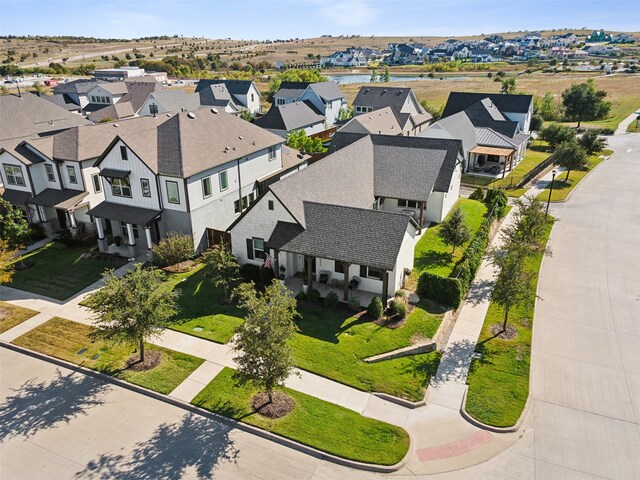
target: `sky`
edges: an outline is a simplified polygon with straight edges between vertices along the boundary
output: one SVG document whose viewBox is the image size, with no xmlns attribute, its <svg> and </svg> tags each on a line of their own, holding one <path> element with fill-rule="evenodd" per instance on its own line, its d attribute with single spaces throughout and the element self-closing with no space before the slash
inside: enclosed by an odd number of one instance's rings
<svg viewBox="0 0 640 480">
<path fill-rule="evenodd" d="M 182 35 L 188 37 L 224 38 L 261 40 L 316 37 L 321 35 L 432 36 L 472 35 L 525 30 L 583 27 L 616 31 L 640 31 L 640 8 L 635 0 L 494 0 L 233 0 L 0 0 L 0 35 L 69 35 L 108 38 L 135 38 L 160 35 Z"/>
</svg>

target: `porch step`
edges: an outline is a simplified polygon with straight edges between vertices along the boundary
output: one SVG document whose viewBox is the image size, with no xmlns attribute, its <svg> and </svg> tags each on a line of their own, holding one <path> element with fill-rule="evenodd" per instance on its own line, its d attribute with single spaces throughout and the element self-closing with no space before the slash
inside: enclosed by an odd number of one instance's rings
<svg viewBox="0 0 640 480">
<path fill-rule="evenodd" d="M 374 363 L 386 360 L 426 353 L 435 351 L 437 346 L 435 341 L 432 340 L 428 342 L 410 346 L 376 355 L 371 357 L 365 358 L 364 361 L 368 363 Z"/>
</svg>

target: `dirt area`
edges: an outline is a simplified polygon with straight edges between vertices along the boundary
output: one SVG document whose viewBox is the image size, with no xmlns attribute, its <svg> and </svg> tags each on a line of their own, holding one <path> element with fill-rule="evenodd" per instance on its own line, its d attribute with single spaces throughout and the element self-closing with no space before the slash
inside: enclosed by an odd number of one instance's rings
<svg viewBox="0 0 640 480">
<path fill-rule="evenodd" d="M 491 334 L 495 337 L 500 338 L 506 340 L 512 340 L 517 336 L 517 332 L 516 328 L 509 324 L 507 326 L 506 330 L 503 330 L 503 325 L 500 323 L 494 323 L 490 328 Z"/>
<path fill-rule="evenodd" d="M 150 370 L 154 368 L 159 365 L 161 358 L 161 353 L 157 351 L 152 350 L 152 351 L 145 352 L 145 358 L 144 362 L 140 362 L 140 358 L 139 354 L 134 354 L 125 362 L 126 368 L 135 371 L 145 371 Z"/>
<path fill-rule="evenodd" d="M 2 321 L 8 318 L 12 315 L 12 310 L 8 309 L 9 308 L 0 307 L 0 321 Z"/>
<path fill-rule="evenodd" d="M 252 409 L 263 416 L 272 419 L 277 419 L 285 416 L 292 411 L 295 406 L 295 401 L 284 393 L 279 391 L 274 391 L 272 395 L 273 401 L 269 402 L 267 393 L 261 392 L 254 396 L 251 403 Z"/>
</svg>

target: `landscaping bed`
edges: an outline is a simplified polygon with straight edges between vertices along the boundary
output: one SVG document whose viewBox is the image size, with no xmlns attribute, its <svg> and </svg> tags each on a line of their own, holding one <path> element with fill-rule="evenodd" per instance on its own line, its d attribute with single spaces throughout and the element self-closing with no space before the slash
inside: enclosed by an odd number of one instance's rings
<svg viewBox="0 0 640 480">
<path fill-rule="evenodd" d="M 468 414 L 482 423 L 497 427 L 512 427 L 520 418 L 527 401 L 529 389 L 529 376 L 532 332 L 534 315 L 534 307 L 512 307 L 509 317 L 509 325 L 515 328 L 515 338 L 505 339 L 495 335 L 495 324 L 501 324 L 504 317 L 504 310 L 492 302 L 487 312 L 476 350 L 482 356 L 472 360 L 467 380 L 468 390 L 465 408 Z M 532 305 L 536 295 L 538 276 L 542 260 L 542 253 L 526 260 L 526 268 L 535 274 L 530 286 Z M 552 226 L 548 225 L 545 237 L 545 244 L 548 239 Z"/>
<path fill-rule="evenodd" d="M 38 314 L 38 312 L 33 310 L 3 302 L 0 301 L 0 334 L 20 324 Z"/>
<path fill-rule="evenodd" d="M 153 357 L 159 355 L 158 365 L 151 369 L 138 371 L 132 368 L 126 368 L 127 361 L 134 353 L 134 347 L 124 344 L 114 345 L 98 340 L 92 341 L 89 336 L 93 329 L 87 325 L 55 317 L 14 340 L 13 344 L 23 347 L 104 373 L 164 394 L 170 393 L 205 361 L 193 356 L 145 343 L 145 356 Z"/>
<path fill-rule="evenodd" d="M 125 264 L 127 260 L 119 257 L 101 258 L 95 258 L 88 254 L 94 247 L 71 247 L 58 242 L 51 242 L 43 247 L 23 256 L 23 260 L 32 266 L 25 270 L 16 269 L 12 281 L 7 286 L 61 300 L 65 300 L 100 279 L 101 274 L 107 269 L 116 269 Z"/>
<path fill-rule="evenodd" d="M 233 369 L 225 368 L 193 399 L 192 404 L 225 416 L 263 429 L 340 457 L 362 462 L 383 465 L 393 465 L 402 460 L 406 454 L 410 444 L 409 435 L 402 428 L 363 416 L 351 410 L 290 389 L 285 388 L 283 392 L 295 402 L 295 406 L 291 412 L 280 418 L 274 419 L 267 418 L 254 411 L 251 405 L 252 400 L 258 390 L 251 385 L 237 386 L 233 378 Z"/>
</svg>

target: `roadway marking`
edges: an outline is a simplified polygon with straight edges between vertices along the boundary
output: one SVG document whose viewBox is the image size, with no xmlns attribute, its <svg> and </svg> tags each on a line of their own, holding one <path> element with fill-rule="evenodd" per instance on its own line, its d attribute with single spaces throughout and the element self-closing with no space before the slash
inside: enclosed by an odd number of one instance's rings
<svg viewBox="0 0 640 480">
<path fill-rule="evenodd" d="M 474 433 L 462 439 L 447 444 L 415 450 L 420 462 L 424 462 L 443 459 L 461 455 L 470 451 L 474 450 L 483 445 L 489 442 L 493 439 L 493 435 L 489 432 L 485 430 L 479 430 Z"/>
</svg>

